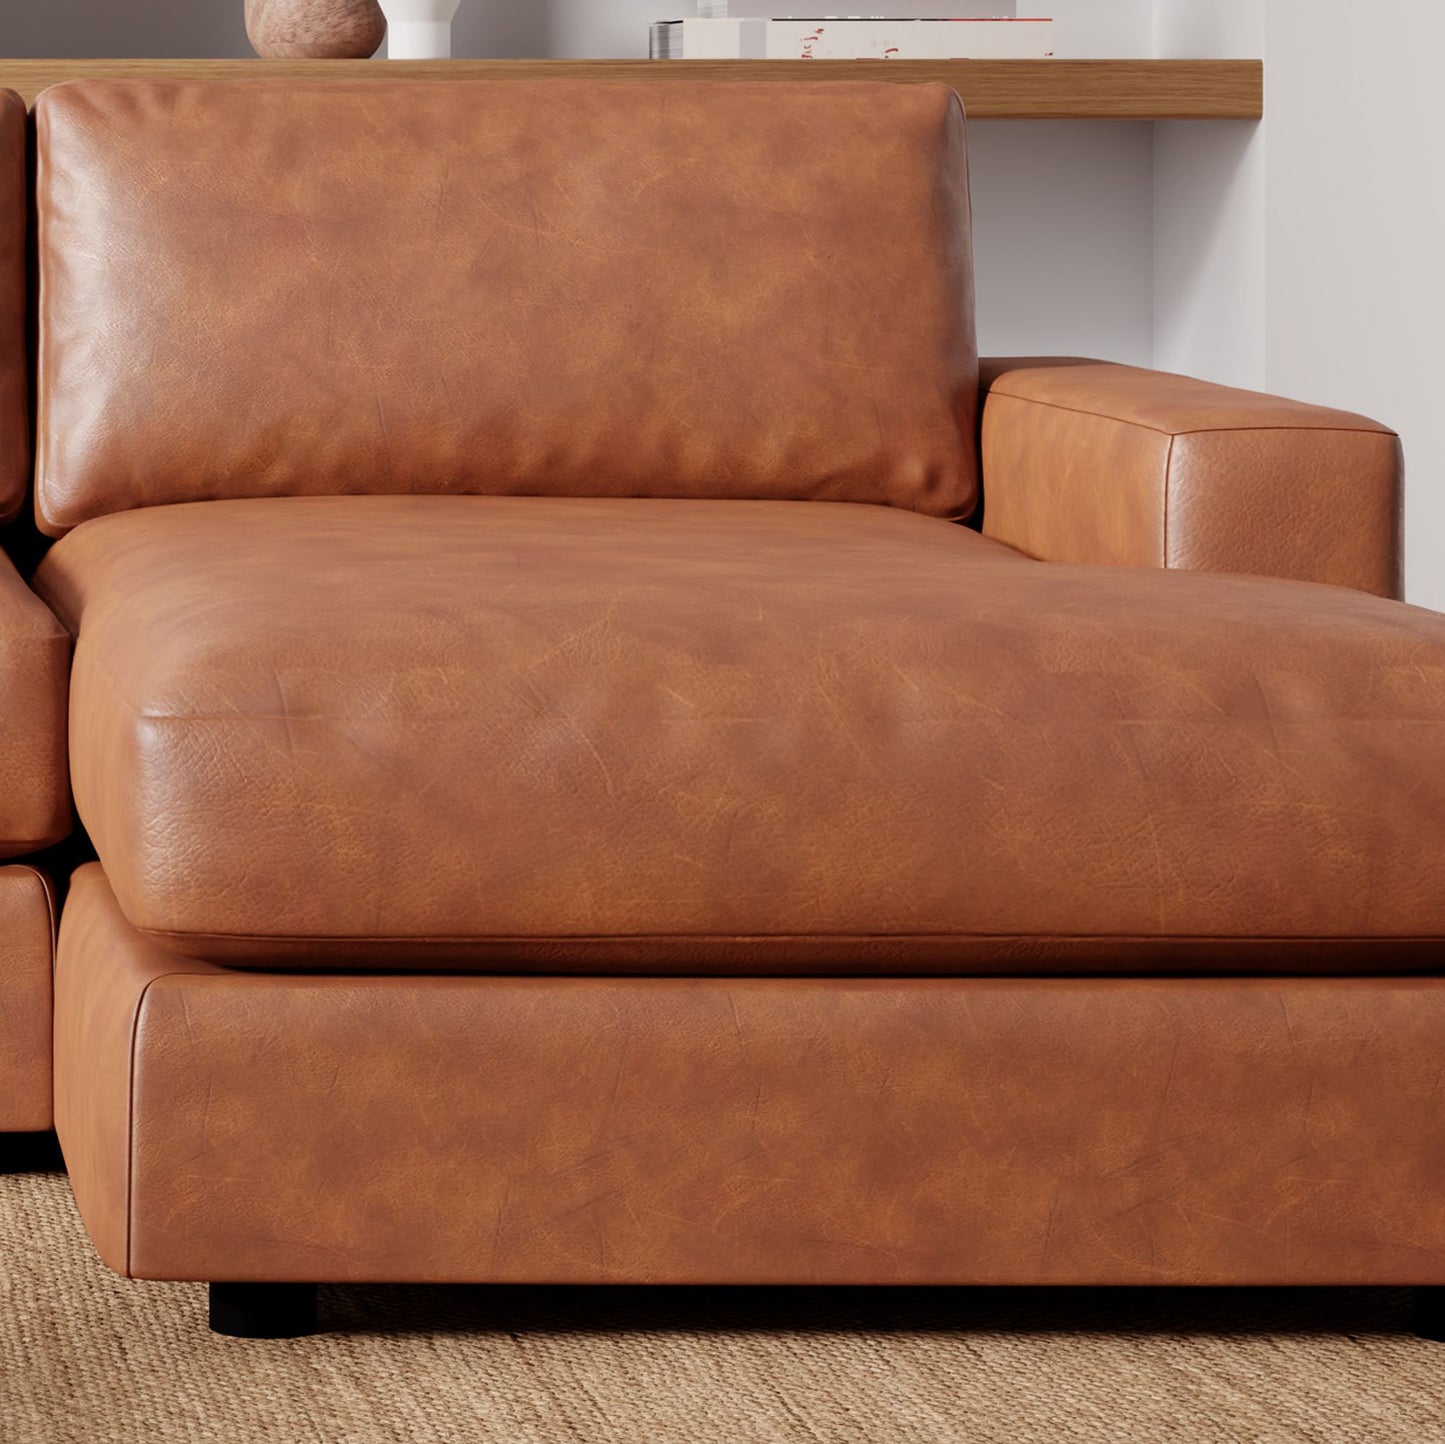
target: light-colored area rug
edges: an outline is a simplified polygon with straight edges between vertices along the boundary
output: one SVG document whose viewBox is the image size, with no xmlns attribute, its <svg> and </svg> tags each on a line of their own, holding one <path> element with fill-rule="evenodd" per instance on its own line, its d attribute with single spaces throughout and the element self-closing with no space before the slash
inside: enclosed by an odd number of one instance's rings
<svg viewBox="0 0 1445 1444">
<path fill-rule="evenodd" d="M 1445 1439 L 1445 1348 L 1406 1336 L 1406 1296 L 1397 1291 L 1080 1292 L 932 1291 L 329 1289 L 321 1297 L 326 1334 L 298 1342 L 260 1343 L 219 1340 L 206 1331 L 204 1287 L 122 1283 L 94 1258 L 59 1172 L 0 1175 L 0 1439 L 6 1444 L 252 1444 L 532 1444 L 770 1444 L 774 1441 L 1008 1444 L 1434 1444 Z"/>
</svg>

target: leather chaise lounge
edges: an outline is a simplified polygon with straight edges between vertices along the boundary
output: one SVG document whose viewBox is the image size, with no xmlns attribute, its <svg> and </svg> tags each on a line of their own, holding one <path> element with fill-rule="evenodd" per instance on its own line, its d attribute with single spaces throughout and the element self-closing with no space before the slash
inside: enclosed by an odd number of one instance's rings
<svg viewBox="0 0 1445 1444">
<path fill-rule="evenodd" d="M 51 613 L 24 584 L 7 551 L 0 548 L 0 1133 L 38 1133 L 52 1128 L 52 972 L 55 925 L 53 893 L 47 874 L 26 858 L 64 839 L 72 819 L 66 761 L 66 706 L 71 640 Z M 31 447 L 26 325 L 27 307 L 26 237 L 28 209 L 24 106 L 14 94 L 0 90 L 0 527 L 14 519 L 26 503 L 30 485 Z"/>
<path fill-rule="evenodd" d="M 963 109 L 940 86 L 334 82 L 311 84 L 71 84 L 38 104 L 38 520 L 56 541 L 35 584 L 74 639 L 70 743 L 75 801 L 99 859 L 72 880 L 57 953 L 55 1115 L 80 1211 L 103 1260 L 129 1278 L 209 1281 L 216 1327 L 254 1335 L 306 1328 L 317 1282 L 1416 1285 L 1428 1331 L 1445 1271 L 1445 618 L 1401 603 L 1398 439 L 1360 417 L 1087 360 L 977 361 Z"/>
</svg>

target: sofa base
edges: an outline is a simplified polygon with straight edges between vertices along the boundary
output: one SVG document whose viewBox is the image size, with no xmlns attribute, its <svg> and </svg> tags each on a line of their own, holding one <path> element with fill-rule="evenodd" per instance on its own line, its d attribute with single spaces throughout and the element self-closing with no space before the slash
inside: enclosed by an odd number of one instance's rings
<svg viewBox="0 0 1445 1444">
<path fill-rule="evenodd" d="M 209 1289 L 209 1328 L 214 1334 L 237 1339 L 272 1340 L 297 1339 L 319 1332 L 317 1286 L 301 1284 L 212 1284 Z M 1418 1288 L 1413 1290 L 1412 1332 L 1428 1342 L 1445 1342 L 1445 1288 Z"/>
<path fill-rule="evenodd" d="M 209 1290 L 209 1326 L 212 1332 L 228 1337 L 270 1340 L 298 1338 L 314 1333 L 317 1328 L 317 1288 L 312 1284 L 212 1284 Z"/>
<path fill-rule="evenodd" d="M 1445 1288 L 1435 1287 L 1425 1287 L 1414 1290 L 1413 1309 L 1413 1330 L 1419 1337 L 1436 1342 L 1445 1342 Z"/>
<path fill-rule="evenodd" d="M 1445 982 L 1437 980 L 712 980 L 256 975 L 191 962 L 158 950 L 125 924 L 98 867 L 78 873 L 62 930 L 57 991 L 57 1120 L 81 1213 L 106 1262 L 131 1277 L 221 1282 L 1131 1285 L 1445 1285 L 1445 1112 L 1439 1106 L 1445 1039 Z"/>
</svg>

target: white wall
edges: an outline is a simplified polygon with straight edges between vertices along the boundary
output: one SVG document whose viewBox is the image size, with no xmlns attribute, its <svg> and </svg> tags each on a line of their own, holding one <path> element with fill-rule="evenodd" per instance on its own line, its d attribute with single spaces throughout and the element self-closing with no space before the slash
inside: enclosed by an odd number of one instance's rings
<svg viewBox="0 0 1445 1444">
<path fill-rule="evenodd" d="M 1209 379 L 1260 390 L 1266 385 L 1265 232 L 1266 147 L 1263 127 L 1251 122 L 1164 122 L 1154 126 L 1154 363 L 1162 369 L 1188 372 Z M 1237 58 L 1262 56 L 1265 40 L 1262 0 L 1155 0 L 1154 53 L 1161 58 Z"/>
<path fill-rule="evenodd" d="M 1264 259 L 1266 151 L 1258 126 L 1247 122 L 1164 122 L 1154 127 L 1154 262 L 1153 357 L 1156 367 L 1243 387 L 1262 390 L 1266 384 L 1265 264 Z"/>
<path fill-rule="evenodd" d="M 1445 45 L 1445 10 L 1410 0 L 1155 0 L 1156 45 L 1159 55 L 1258 55 L 1266 60 L 1266 121 L 1259 127 L 1160 124 L 1155 131 L 1155 364 L 1372 415 L 1402 432 L 1407 460 L 1407 589 L 1410 600 L 1445 611 L 1445 367 L 1437 361 L 1445 328 L 1445 273 L 1440 260 L 1445 229 L 1445 189 L 1437 159 L 1445 139 L 1435 65 Z"/>
<path fill-rule="evenodd" d="M 1056 54 L 1061 58 L 1142 58 L 1152 55 L 1153 0 L 1021 0 L 1018 13 L 1054 16 Z"/>
<path fill-rule="evenodd" d="M 1082 354 L 1148 366 L 1153 354 L 1153 158 L 1151 128 L 1148 124 L 996 121 L 973 123 L 970 139 L 980 349 L 987 355 Z"/>
<path fill-rule="evenodd" d="M 1445 47 L 1445 9 L 1416 0 L 1372 0 L 1365 8 L 1348 0 L 1269 0 L 1268 13 L 1267 374 L 1270 388 L 1374 415 L 1402 431 L 1407 457 L 1407 580 L 1411 600 L 1445 611 L 1445 244 L 1445 182 L 1439 162 L 1445 137 L 1437 66 Z"/>
<path fill-rule="evenodd" d="M 87 0 L 41 0 L 34 4 L 19 0 L 0 0 L 0 53 L 10 58 L 82 56 L 180 58 L 241 55 L 247 53 L 243 0 Z"/>
<path fill-rule="evenodd" d="M 975 122 L 970 135 L 979 309 L 979 342 L 985 354 L 1086 354 L 1147 366 L 1153 355 L 1153 187 L 1152 125 L 1135 123 Z M 1055 49 L 1060 58 L 1143 57 L 1153 52 L 1152 0 L 1057 0 L 1037 5 L 1021 8 L 1055 16 Z"/>
</svg>

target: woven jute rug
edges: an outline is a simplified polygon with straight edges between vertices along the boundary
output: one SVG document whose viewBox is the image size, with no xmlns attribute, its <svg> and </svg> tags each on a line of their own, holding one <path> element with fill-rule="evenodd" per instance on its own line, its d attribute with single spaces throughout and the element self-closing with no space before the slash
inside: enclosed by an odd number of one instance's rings
<svg viewBox="0 0 1445 1444">
<path fill-rule="evenodd" d="M 167 1444 L 167 1440 L 224 1444 L 470 1444 L 473 1440 L 522 1444 L 769 1444 L 773 1441 L 1044 1444 L 1242 1444 L 1434 1444 L 1445 1439 L 1445 1348 L 1405 1335 L 1406 1296 L 1398 1291 L 786 1291 L 349 1288 L 322 1291 L 323 1335 L 286 1344 L 223 1341 L 206 1332 L 204 1287 L 126 1283 L 111 1276 L 92 1254 L 63 1178 L 47 1154 L 0 1178 L 0 1439 L 6 1444 Z"/>
</svg>

